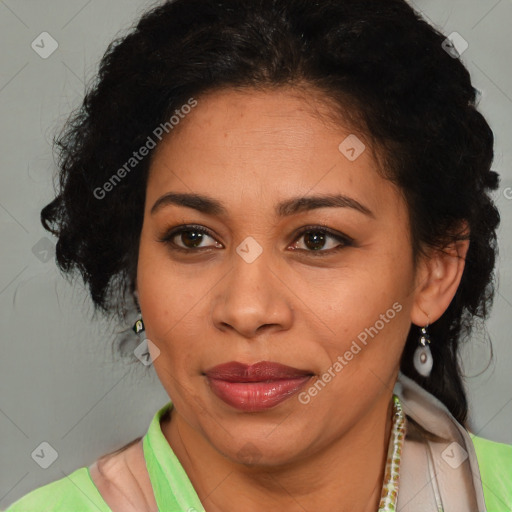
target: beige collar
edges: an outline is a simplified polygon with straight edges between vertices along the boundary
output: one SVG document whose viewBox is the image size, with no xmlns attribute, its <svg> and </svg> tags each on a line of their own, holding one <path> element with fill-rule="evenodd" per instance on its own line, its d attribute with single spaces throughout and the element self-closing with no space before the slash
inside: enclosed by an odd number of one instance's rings
<svg viewBox="0 0 512 512">
<path fill-rule="evenodd" d="M 454 418 L 445 405 L 415 382 L 400 372 L 394 391 L 401 401 L 406 418 L 406 426 L 407 432 L 403 448 L 400 467 L 400 478 L 397 505 L 397 512 L 486 512 L 481 478 L 473 443 L 467 430 Z M 429 439 L 429 433 L 444 439 L 438 441 Z M 422 428 L 418 428 L 411 420 L 415 422 Z"/>
</svg>

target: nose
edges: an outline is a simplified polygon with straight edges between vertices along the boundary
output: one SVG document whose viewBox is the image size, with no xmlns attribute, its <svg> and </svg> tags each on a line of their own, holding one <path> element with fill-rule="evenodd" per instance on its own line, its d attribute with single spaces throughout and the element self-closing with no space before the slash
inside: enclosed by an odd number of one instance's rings
<svg viewBox="0 0 512 512">
<path fill-rule="evenodd" d="M 291 305 L 292 294 L 279 274 L 278 270 L 272 267 L 271 262 L 264 251 L 256 260 L 249 263 L 237 254 L 234 255 L 232 268 L 228 273 L 214 289 L 215 293 L 213 300 L 212 313 L 212 319 L 216 328 L 223 331 L 234 331 L 246 338 L 252 339 L 265 332 L 287 330 L 291 327 L 293 320 L 293 309 Z"/>
</svg>

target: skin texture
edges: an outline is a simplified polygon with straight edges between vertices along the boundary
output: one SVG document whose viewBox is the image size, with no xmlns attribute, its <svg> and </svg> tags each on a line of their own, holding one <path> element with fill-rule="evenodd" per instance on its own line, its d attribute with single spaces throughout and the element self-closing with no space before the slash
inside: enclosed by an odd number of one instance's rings
<svg viewBox="0 0 512 512">
<path fill-rule="evenodd" d="M 207 511 L 374 511 L 378 508 L 391 423 L 391 396 L 410 323 L 421 325 L 437 320 L 451 302 L 461 278 L 467 241 L 427 255 L 414 268 L 407 207 L 396 186 L 378 175 L 377 162 L 363 133 L 356 134 L 367 148 L 355 161 L 349 161 L 337 147 L 353 131 L 328 119 L 326 106 L 314 95 L 305 96 L 298 90 L 284 88 L 270 91 L 218 91 L 199 98 L 197 106 L 155 151 L 148 180 L 137 276 L 137 288 L 147 336 L 160 352 L 153 351 L 155 371 L 174 404 L 171 417 L 161 423 L 164 434 L 182 463 Z M 317 379 L 345 353 L 359 334 L 377 322 L 396 302 L 402 308 L 307 405 L 294 396 L 270 410 L 248 414 L 232 408 L 213 395 L 202 372 L 223 362 L 236 361 L 251 364 L 265 359 L 313 372 Z M 348 207 L 319 208 L 280 218 L 273 211 L 278 202 L 295 197 L 342 194 L 361 202 L 373 216 Z M 203 194 L 224 203 L 226 215 L 209 215 L 184 206 L 166 205 L 151 214 L 151 207 L 167 192 Z M 171 242 L 158 241 L 173 227 L 191 223 L 209 228 L 214 236 L 205 236 L 198 251 L 189 241 L 189 253 L 173 251 Z M 341 242 L 326 237 L 322 256 L 306 245 L 305 235 L 295 236 L 302 227 L 320 225 L 353 238 L 354 242 L 332 252 Z M 263 249 L 259 257 L 249 264 L 235 250 L 249 236 Z M 183 248 L 188 240 L 177 234 L 173 243 Z"/>
</svg>

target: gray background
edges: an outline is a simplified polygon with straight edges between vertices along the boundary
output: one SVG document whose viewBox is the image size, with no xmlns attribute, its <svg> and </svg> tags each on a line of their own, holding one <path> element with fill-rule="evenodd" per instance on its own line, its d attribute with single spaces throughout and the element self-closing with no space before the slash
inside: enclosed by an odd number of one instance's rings
<svg viewBox="0 0 512 512">
<path fill-rule="evenodd" d="M 99 319 L 91 320 L 92 306 L 80 282 L 68 283 L 59 273 L 53 261 L 55 240 L 40 227 L 39 211 L 52 197 L 53 160 L 50 140 L 83 96 L 85 83 L 93 76 L 103 52 L 114 37 L 123 34 L 145 9 L 158 3 L 138 0 L 54 0 L 43 2 L 32 0 L 0 0 L 0 173 L 0 236 L 1 242 L 0 299 L 1 351 L 0 363 L 0 509 L 33 489 L 61 477 L 144 434 L 155 411 L 169 400 L 152 369 L 137 361 L 131 366 L 111 353 L 112 327 Z M 512 0 L 416 0 L 411 3 L 447 35 L 456 31 L 470 44 L 462 57 L 482 95 L 480 107 L 497 136 L 494 168 L 502 175 L 502 184 L 495 197 L 503 219 L 500 231 L 499 286 L 491 319 L 487 324 L 495 354 L 494 361 L 487 369 L 490 352 L 484 334 L 478 334 L 463 355 L 471 406 L 472 430 L 479 435 L 497 441 L 512 443 L 512 351 L 509 333 L 512 310 L 512 240 L 510 226 L 512 211 L 512 157 L 510 139 L 512 132 L 512 34 Z M 58 452 L 58 459 L 47 469 L 42 469 L 30 455 L 43 442 L 47 442 Z M 48 32 L 58 43 L 58 49 L 44 60 L 30 46 L 42 32 Z"/>
</svg>

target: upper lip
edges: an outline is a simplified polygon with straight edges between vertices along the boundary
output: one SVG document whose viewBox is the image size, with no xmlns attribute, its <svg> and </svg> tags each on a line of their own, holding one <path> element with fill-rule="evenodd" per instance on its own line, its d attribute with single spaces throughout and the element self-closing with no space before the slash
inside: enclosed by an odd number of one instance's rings
<svg viewBox="0 0 512 512">
<path fill-rule="evenodd" d="M 313 375 L 313 373 L 307 370 L 302 370 L 278 363 L 267 361 L 263 361 L 250 365 L 235 361 L 232 361 L 215 366 L 205 371 L 205 375 L 210 378 L 222 380 L 230 382 L 258 382 L 270 380 L 279 380 L 299 378 Z"/>
</svg>

